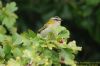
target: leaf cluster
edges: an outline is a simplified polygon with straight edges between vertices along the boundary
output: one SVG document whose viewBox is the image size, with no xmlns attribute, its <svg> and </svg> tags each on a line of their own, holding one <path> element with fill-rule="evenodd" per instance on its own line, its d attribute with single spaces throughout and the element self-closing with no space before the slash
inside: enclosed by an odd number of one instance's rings
<svg viewBox="0 0 100 66">
<path fill-rule="evenodd" d="M 64 27 L 63 26 L 59 26 L 58 29 L 54 28 L 53 31 L 53 33 L 48 34 L 46 38 L 43 37 L 39 34 L 34 33 L 33 31 L 29 30 L 26 32 L 20 33 L 22 34 L 17 33 L 17 29 L 14 25 L 16 21 L 17 16 L 16 15 L 14 12 L 17 10 L 16 3 L 14 2 L 10 2 L 12 3 L 8 3 L 5 7 L 2 6 L 0 10 L 0 23 L 1 21 L 0 30 L 0 66 L 53 66 L 51 65 L 57 66 L 61 66 L 62 62 L 63 63 L 67 65 L 76 66 L 75 59 L 74 61 L 75 57 L 75 54 L 77 54 L 77 52 L 81 50 L 81 47 L 76 46 L 76 42 L 74 41 L 69 42 L 67 41 L 70 36 L 70 34 L 68 30 Z M 7 30 L 9 30 L 10 34 L 7 34 Z M 8 28 L 5 28 L 6 27 Z M 58 34 L 55 34 L 56 33 Z"/>
<path fill-rule="evenodd" d="M 45 21 L 51 17 L 57 15 L 65 19 L 72 21 L 75 25 L 76 26 L 79 28 L 82 28 L 86 30 L 92 38 L 93 39 L 97 42 L 100 43 L 100 20 L 99 21 L 100 17 L 100 8 L 99 10 L 100 4 L 100 0 L 33 0 L 35 1 L 31 0 L 23 0 L 25 1 L 17 0 L 18 1 L 14 0 L 20 5 L 18 6 L 22 9 L 21 12 L 26 12 L 24 11 L 32 12 L 30 11 L 34 12 L 34 11 L 38 13 L 42 16 L 41 19 L 42 17 L 44 21 Z"/>
</svg>

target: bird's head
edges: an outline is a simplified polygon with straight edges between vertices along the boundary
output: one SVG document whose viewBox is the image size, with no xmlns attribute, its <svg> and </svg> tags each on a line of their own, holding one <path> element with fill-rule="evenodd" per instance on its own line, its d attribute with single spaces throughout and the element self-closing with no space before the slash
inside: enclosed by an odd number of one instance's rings
<svg viewBox="0 0 100 66">
<path fill-rule="evenodd" d="M 61 23 L 61 21 L 62 21 L 60 17 L 56 16 L 54 17 L 52 17 L 51 20 L 55 20 L 53 21 Z"/>
<path fill-rule="evenodd" d="M 50 19 L 48 23 L 50 24 L 57 23 L 61 24 L 61 20 L 62 21 L 60 17 L 56 16 L 51 18 Z"/>
</svg>

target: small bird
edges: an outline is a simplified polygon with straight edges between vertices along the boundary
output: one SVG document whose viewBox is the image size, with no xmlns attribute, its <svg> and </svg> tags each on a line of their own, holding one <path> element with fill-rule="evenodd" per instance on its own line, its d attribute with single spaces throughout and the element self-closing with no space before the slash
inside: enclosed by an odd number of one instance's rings
<svg viewBox="0 0 100 66">
<path fill-rule="evenodd" d="M 62 21 L 60 17 L 56 16 L 51 18 L 50 18 L 48 22 L 45 24 L 44 25 L 41 29 L 38 30 L 38 31 L 42 36 L 46 36 L 48 33 L 52 31 L 52 28 L 56 28 L 61 25 L 61 21 Z"/>
</svg>

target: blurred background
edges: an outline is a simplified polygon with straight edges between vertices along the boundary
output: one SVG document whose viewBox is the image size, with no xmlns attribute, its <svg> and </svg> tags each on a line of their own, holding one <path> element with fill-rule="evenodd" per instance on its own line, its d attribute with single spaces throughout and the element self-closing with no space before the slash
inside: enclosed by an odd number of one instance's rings
<svg viewBox="0 0 100 66">
<path fill-rule="evenodd" d="M 19 33 L 28 29 L 30 29 L 36 32 L 37 32 L 38 29 L 50 18 L 54 16 L 58 16 L 62 18 L 63 19 L 62 24 L 62 26 L 64 26 L 70 31 L 71 35 L 70 34 L 71 38 L 68 40 L 76 40 L 78 46 L 82 46 L 83 48 L 81 52 L 76 56 L 76 60 L 81 61 L 100 61 L 100 0 L 2 0 L 4 4 L 8 3 L 9 2 L 15 1 L 17 3 L 17 7 L 19 8 L 17 12 L 16 12 L 19 17 L 17 20 L 18 31 Z"/>
</svg>

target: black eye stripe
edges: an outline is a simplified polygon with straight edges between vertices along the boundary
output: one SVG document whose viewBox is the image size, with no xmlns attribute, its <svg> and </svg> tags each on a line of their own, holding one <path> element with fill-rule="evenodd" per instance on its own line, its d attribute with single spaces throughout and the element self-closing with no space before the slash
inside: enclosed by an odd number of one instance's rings
<svg viewBox="0 0 100 66">
<path fill-rule="evenodd" d="M 57 21 L 62 21 L 58 19 L 53 19 Z"/>
</svg>

